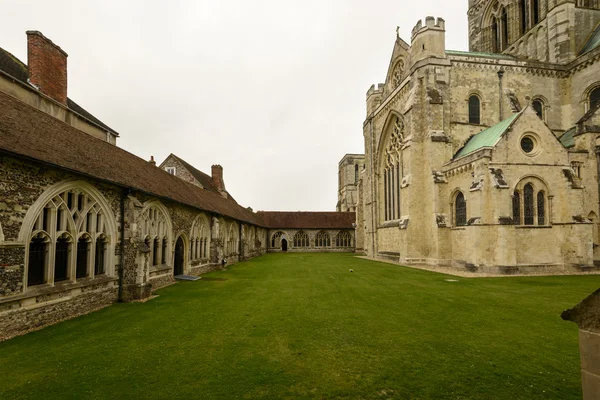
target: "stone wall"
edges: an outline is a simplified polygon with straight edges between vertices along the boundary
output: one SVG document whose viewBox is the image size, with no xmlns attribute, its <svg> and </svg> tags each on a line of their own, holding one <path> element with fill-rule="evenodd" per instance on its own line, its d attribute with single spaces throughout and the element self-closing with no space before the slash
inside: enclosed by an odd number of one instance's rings
<svg viewBox="0 0 600 400">
<path fill-rule="evenodd" d="M 281 240 L 284 239 L 287 241 L 287 252 L 355 252 L 355 235 L 353 230 L 341 229 L 326 230 L 314 229 L 270 229 L 268 232 L 268 252 L 278 252 L 282 251 L 282 245 Z M 294 237 L 299 232 L 304 232 L 308 235 L 309 243 L 307 247 L 298 247 L 294 246 Z M 336 246 L 336 235 L 341 232 L 347 232 L 350 236 L 350 246 Z M 316 237 L 319 232 L 324 232 L 328 234 L 330 239 L 330 246 L 316 246 Z M 277 235 L 278 237 L 275 242 L 275 246 L 273 246 L 273 237 Z M 277 234 L 279 233 L 283 234 L 280 236 Z"/>
<path fill-rule="evenodd" d="M 183 273 L 196 275 L 211 271 L 221 264 L 209 262 L 225 255 L 229 264 L 263 254 L 265 243 L 263 238 L 258 245 L 247 249 L 240 245 L 240 223 L 226 217 L 216 218 L 211 214 L 173 202 L 156 199 L 149 195 L 123 189 L 34 163 L 26 163 L 3 155 L 0 159 L 0 184 L 3 189 L 3 197 L 0 201 L 0 339 L 4 338 L 94 310 L 117 300 L 120 292 L 122 300 L 127 301 L 149 298 L 152 291 L 173 282 L 175 249 L 178 238 L 183 242 Z M 68 275 L 66 280 L 55 282 L 50 278 L 54 275 L 46 261 L 44 283 L 28 286 L 27 255 L 33 226 L 39 226 L 41 213 L 47 203 L 60 193 L 70 193 L 71 189 L 77 193 L 87 193 L 101 209 L 108 246 L 106 274 L 75 278 L 76 246 L 71 242 Z M 207 220 L 207 238 L 213 237 L 212 231 L 219 228 L 208 221 L 217 220 L 230 229 L 225 232 L 225 242 L 206 243 L 211 252 L 204 259 L 195 257 L 190 250 L 194 222 L 199 218 Z M 147 232 L 159 232 L 168 240 L 164 262 L 153 266 L 153 250 L 144 241 L 150 238 Z M 161 214 L 160 230 L 153 230 L 158 220 L 148 220 L 150 206 Z M 229 233 L 233 233 L 236 245 L 225 252 Z M 121 200 L 124 208 L 124 226 L 121 227 Z M 254 232 L 265 235 L 264 228 L 252 227 Z M 47 260 L 53 253 L 53 247 L 47 247 Z M 119 288 L 119 278 L 121 269 L 123 279 L 121 292 Z M 126 233 L 121 242 L 121 228 Z M 67 230 L 76 229 L 67 224 Z"/>
</svg>

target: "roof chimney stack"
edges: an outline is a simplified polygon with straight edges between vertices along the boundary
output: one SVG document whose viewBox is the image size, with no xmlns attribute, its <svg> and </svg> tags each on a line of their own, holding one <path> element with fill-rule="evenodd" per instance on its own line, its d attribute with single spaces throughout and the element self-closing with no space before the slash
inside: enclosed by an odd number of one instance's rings
<svg viewBox="0 0 600 400">
<path fill-rule="evenodd" d="M 149 162 L 151 165 L 156 166 L 156 161 L 155 161 L 153 156 L 151 155 Z"/>
<path fill-rule="evenodd" d="M 220 165 L 212 165 L 211 169 L 212 181 L 213 185 L 217 188 L 217 190 L 223 194 L 226 192 L 223 177 L 223 167 Z"/>
<path fill-rule="evenodd" d="M 27 31 L 28 43 L 27 53 L 28 57 L 29 82 L 36 87 L 40 92 L 65 105 L 67 104 L 67 53 L 38 31 Z"/>
</svg>

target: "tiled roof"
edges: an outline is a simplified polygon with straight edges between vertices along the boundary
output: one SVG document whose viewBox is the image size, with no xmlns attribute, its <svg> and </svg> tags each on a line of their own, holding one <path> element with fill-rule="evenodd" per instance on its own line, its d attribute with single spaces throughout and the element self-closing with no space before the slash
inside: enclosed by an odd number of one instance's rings
<svg viewBox="0 0 600 400">
<path fill-rule="evenodd" d="M 265 226 L 259 216 L 234 202 L 214 193 L 182 180 L 138 157 L 109 143 L 86 134 L 55 118 L 0 91 L 0 152 L 17 157 L 36 160 L 74 173 L 112 183 L 119 186 L 132 189 L 242 221 L 261 226 Z"/>
<path fill-rule="evenodd" d="M 446 54 L 451 55 L 463 56 L 472 57 L 478 57 L 491 58 L 500 59 L 515 60 L 516 58 L 510 55 L 494 53 L 478 52 L 459 51 L 455 50 L 446 50 Z"/>
<path fill-rule="evenodd" d="M 575 145 L 574 136 L 577 130 L 577 129 L 576 125 L 562 134 L 559 140 L 564 147 L 566 148 L 570 148 L 574 146 Z"/>
<path fill-rule="evenodd" d="M 0 70 L 11 76 L 23 84 L 33 88 L 28 81 L 29 76 L 27 66 L 12 54 L 1 48 L 0 49 Z M 106 130 L 118 135 L 117 132 L 103 123 L 87 111 L 69 98 L 67 100 L 67 107 L 72 111 L 80 115 L 91 122 Z"/>
<path fill-rule="evenodd" d="M 462 157 L 483 148 L 490 147 L 494 147 L 503 135 L 508 129 L 517 119 L 522 113 L 515 113 L 508 118 L 493 126 L 488 128 L 481 132 L 472 136 L 463 147 L 457 153 L 454 158 L 455 159 Z"/>
<path fill-rule="evenodd" d="M 308 229 L 353 229 L 353 224 L 355 223 L 356 217 L 354 212 L 284 212 L 258 211 L 257 213 L 269 228 Z"/>
<path fill-rule="evenodd" d="M 600 22 L 596 27 L 595 29 L 590 35 L 587 41 L 583 47 L 582 48 L 578 55 L 582 55 L 600 46 Z"/>
<path fill-rule="evenodd" d="M 209 190 L 215 193 L 220 194 L 217 188 L 213 184 L 212 177 L 205 173 L 197 169 L 193 166 L 181 158 L 172 153 L 171 152 L 170 156 L 178 160 L 206 190 Z M 236 201 L 230 194 L 230 193 L 226 191 L 229 199 Z"/>
</svg>

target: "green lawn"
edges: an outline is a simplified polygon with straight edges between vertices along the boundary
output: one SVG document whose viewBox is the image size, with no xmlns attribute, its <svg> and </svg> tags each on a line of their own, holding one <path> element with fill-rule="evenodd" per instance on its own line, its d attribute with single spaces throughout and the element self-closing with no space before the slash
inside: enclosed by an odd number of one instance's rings
<svg viewBox="0 0 600 400">
<path fill-rule="evenodd" d="M 145 303 L 119 304 L 0 344 L 0 399 L 72 399 L 91 398 L 114 399 L 191 398 L 214 399 L 296 398 L 317 399 L 581 399 L 577 327 L 560 319 L 560 311 L 571 307 L 600 286 L 600 276 L 493 278 L 466 279 L 359 259 L 350 254 L 271 254 L 204 276 L 227 279 L 178 283 L 158 291 L 159 297 Z"/>
</svg>

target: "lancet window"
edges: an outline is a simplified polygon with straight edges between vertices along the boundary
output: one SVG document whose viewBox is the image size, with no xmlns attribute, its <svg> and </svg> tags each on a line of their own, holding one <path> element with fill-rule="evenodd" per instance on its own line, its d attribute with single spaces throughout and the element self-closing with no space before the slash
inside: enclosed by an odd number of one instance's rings
<svg viewBox="0 0 600 400">
<path fill-rule="evenodd" d="M 62 192 L 51 198 L 44 206 L 40 208 L 33 220 L 32 232 L 29 237 L 27 255 L 27 287 L 46 283 L 50 284 L 67 280 L 72 281 L 88 277 L 93 277 L 107 273 L 109 267 L 106 262 L 109 258 L 110 237 L 114 238 L 107 230 L 104 213 L 109 212 L 100 205 L 95 195 L 84 189 L 73 189 Z"/>
<path fill-rule="evenodd" d="M 469 124 L 480 124 L 481 122 L 480 113 L 481 115 L 481 105 L 480 98 L 476 95 L 471 95 L 469 98 L 468 104 Z"/>
<path fill-rule="evenodd" d="M 547 197 L 544 185 L 537 181 L 529 179 L 518 184 L 512 198 L 513 220 L 515 225 L 548 225 L 547 202 Z"/>
<path fill-rule="evenodd" d="M 455 226 L 463 226 L 467 225 L 467 207 L 465 199 L 463 193 L 459 191 L 455 196 L 454 207 Z"/>
</svg>

